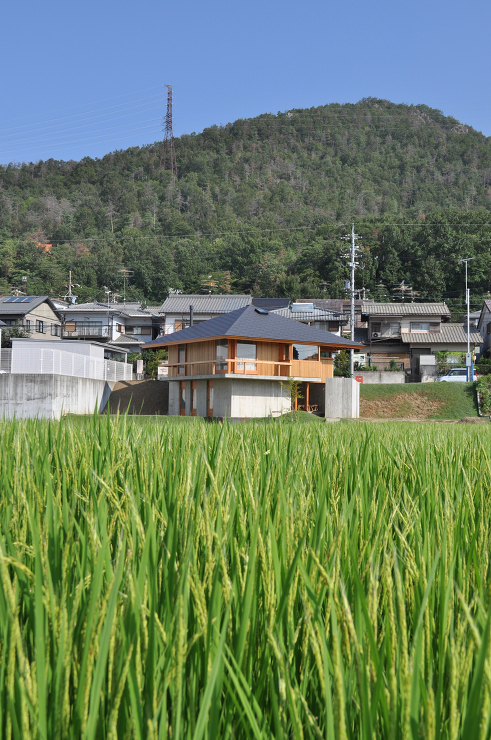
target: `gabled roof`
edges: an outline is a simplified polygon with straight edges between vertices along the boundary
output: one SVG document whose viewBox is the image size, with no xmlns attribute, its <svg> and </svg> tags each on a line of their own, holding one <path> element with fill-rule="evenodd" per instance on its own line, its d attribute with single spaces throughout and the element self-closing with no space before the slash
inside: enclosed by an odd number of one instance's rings
<svg viewBox="0 0 491 740">
<path fill-rule="evenodd" d="M 290 298 L 258 298 L 254 297 L 252 300 L 252 305 L 269 310 L 274 310 L 286 308 L 290 305 Z"/>
<path fill-rule="evenodd" d="M 252 306 L 247 306 L 218 317 L 213 318 L 172 334 L 159 337 L 143 346 L 143 348 L 162 347 L 172 344 L 204 340 L 221 337 L 237 337 L 246 339 L 260 339 L 309 344 L 328 345 L 338 348 L 355 348 L 363 345 L 338 337 L 334 334 L 319 329 L 315 329 L 300 322 L 291 320 Z"/>
<path fill-rule="evenodd" d="M 13 316 L 26 315 L 46 301 L 51 309 L 56 312 L 57 308 L 49 296 L 45 295 L 43 296 L 18 296 L 19 300 L 12 300 L 14 296 L 4 296 L 0 298 L 0 316 L 6 315 Z"/>
<path fill-rule="evenodd" d="M 463 324 L 442 324 L 440 333 L 424 332 L 409 332 L 401 334 L 401 339 L 403 344 L 415 343 L 419 344 L 423 343 L 432 345 L 454 343 L 466 344 L 467 340 L 467 333 Z M 470 331 L 470 343 L 474 345 L 480 345 L 483 341 L 482 337 L 478 332 Z"/>
<path fill-rule="evenodd" d="M 450 311 L 445 303 L 364 303 L 362 307 L 362 314 L 369 316 L 419 316 L 423 315 L 440 316 L 446 316 L 450 317 Z"/>
<path fill-rule="evenodd" d="M 172 294 L 165 300 L 160 309 L 160 313 L 169 313 L 188 314 L 190 305 L 193 305 L 193 310 L 195 314 L 204 313 L 227 313 L 237 309 L 251 304 L 252 300 L 252 295 L 204 295 Z"/>
</svg>

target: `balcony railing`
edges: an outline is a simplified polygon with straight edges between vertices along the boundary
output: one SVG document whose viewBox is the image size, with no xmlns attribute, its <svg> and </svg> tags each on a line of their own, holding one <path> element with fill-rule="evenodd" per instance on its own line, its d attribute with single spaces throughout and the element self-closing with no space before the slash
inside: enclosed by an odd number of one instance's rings
<svg viewBox="0 0 491 740">
<path fill-rule="evenodd" d="M 289 377 L 318 378 L 322 380 L 333 375 L 330 369 L 333 365 L 332 358 L 319 361 L 300 360 L 282 361 L 284 362 L 261 360 L 256 360 L 237 358 L 225 358 L 217 360 L 190 361 L 168 364 L 168 377 L 183 378 L 191 376 L 210 375 L 223 375 L 252 376 L 256 375 L 272 377 Z"/>
<path fill-rule="evenodd" d="M 82 326 L 84 325 L 73 328 L 69 327 L 64 327 L 62 331 L 62 336 L 65 338 L 96 337 L 109 337 L 109 328 L 106 326 Z"/>
</svg>

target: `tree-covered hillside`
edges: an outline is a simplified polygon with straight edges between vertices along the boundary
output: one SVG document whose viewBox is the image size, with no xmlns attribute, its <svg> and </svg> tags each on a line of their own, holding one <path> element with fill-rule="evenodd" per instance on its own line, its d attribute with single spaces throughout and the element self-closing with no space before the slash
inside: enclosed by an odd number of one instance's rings
<svg viewBox="0 0 491 740">
<path fill-rule="evenodd" d="M 393 285 L 404 280 L 427 298 L 458 298 L 463 291 L 458 256 L 479 255 L 470 268 L 473 293 L 485 294 L 491 287 L 491 142 L 482 134 L 426 106 L 396 105 L 384 100 L 366 99 L 356 104 L 335 104 L 244 120 L 175 139 L 178 179 L 163 167 L 163 143 L 111 153 L 99 160 L 51 161 L 0 166 L 0 292 L 8 292 L 26 276 L 28 292 L 61 294 L 71 268 L 81 298 L 103 298 L 104 285 L 121 293 L 121 267 L 131 270 L 130 290 L 133 296 L 159 302 L 170 287 L 196 292 L 205 276 L 212 274 L 221 288 L 266 294 L 299 296 L 342 295 L 346 270 L 340 256 L 344 246 L 340 239 L 353 219 L 365 245 L 357 280 L 377 296 L 390 295 Z"/>
</svg>

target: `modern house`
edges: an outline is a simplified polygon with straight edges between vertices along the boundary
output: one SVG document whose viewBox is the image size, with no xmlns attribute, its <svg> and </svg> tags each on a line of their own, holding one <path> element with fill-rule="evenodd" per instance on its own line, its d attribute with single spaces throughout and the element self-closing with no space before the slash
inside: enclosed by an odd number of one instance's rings
<svg viewBox="0 0 491 740">
<path fill-rule="evenodd" d="M 467 347 L 467 331 L 463 324 L 450 324 L 450 312 L 445 303 L 371 303 L 363 306 L 362 317 L 368 321 L 368 338 L 366 342 L 367 353 L 370 357 L 371 363 L 382 369 L 394 358 L 415 376 L 419 375 L 420 356 L 435 355 L 438 351 L 465 352 Z M 478 348 L 482 341 L 482 336 L 471 328 L 470 338 L 471 350 Z"/>
<path fill-rule="evenodd" d="M 486 358 L 491 357 L 491 301 L 485 300 L 481 309 L 478 321 L 477 328 L 483 339 L 480 351 L 481 357 Z"/>
<path fill-rule="evenodd" d="M 139 352 L 142 344 L 158 336 L 161 329 L 161 319 L 158 314 L 157 308 L 142 308 L 141 303 L 101 303 L 97 302 L 81 304 L 64 304 L 58 302 L 58 309 L 62 314 L 64 320 L 62 333 L 63 339 L 80 339 L 107 343 L 107 352 L 112 344 L 134 352 Z"/>
<path fill-rule="evenodd" d="M 360 345 L 335 335 L 277 315 L 249 304 L 223 315 L 157 338 L 143 348 L 168 348 L 169 414 L 206 417 L 239 419 L 279 414 L 289 409 L 289 400 L 281 384 L 291 377 L 301 382 L 303 399 L 300 404 L 306 409 L 322 412 L 325 406 L 325 379 L 333 377 L 333 350 L 360 348 Z"/>
<path fill-rule="evenodd" d="M 235 295 L 231 294 L 221 295 L 204 295 L 170 294 L 158 311 L 163 325 L 162 334 L 166 335 L 179 331 L 190 326 L 191 320 L 191 310 L 193 313 L 193 324 L 197 324 L 246 306 L 251 305 L 253 300 L 251 295 Z"/>
<path fill-rule="evenodd" d="M 22 330 L 34 339 L 52 339 L 61 337 L 61 319 L 54 302 L 47 296 L 5 296 L 0 298 L 0 320 L 4 322 L 5 328 L 14 327 Z"/>
</svg>

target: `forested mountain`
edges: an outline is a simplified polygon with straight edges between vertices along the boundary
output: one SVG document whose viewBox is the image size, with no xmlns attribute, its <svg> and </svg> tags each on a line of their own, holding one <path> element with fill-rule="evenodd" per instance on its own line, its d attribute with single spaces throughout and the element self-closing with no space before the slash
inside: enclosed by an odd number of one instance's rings
<svg viewBox="0 0 491 740">
<path fill-rule="evenodd" d="M 0 168 L 0 292 L 8 292 L 26 276 L 28 293 L 62 294 L 71 268 L 81 299 L 103 299 L 104 286 L 121 293 L 123 267 L 131 270 L 130 295 L 155 302 L 164 299 L 169 287 L 198 292 L 204 277 L 212 274 L 220 289 L 297 297 L 342 296 L 347 269 L 340 256 L 346 247 L 340 239 L 354 222 L 364 244 L 356 281 L 376 298 L 391 297 L 393 286 L 403 280 L 427 299 L 461 300 L 462 272 L 457 259 L 461 256 L 477 256 L 470 266 L 470 284 L 474 295 L 485 295 L 491 288 L 491 139 L 428 106 L 397 105 L 383 100 L 365 99 L 356 104 L 331 105 L 262 116 L 204 130 L 175 140 L 178 178 L 164 168 L 162 143 L 110 153 L 101 159 L 10 164 Z"/>
</svg>

